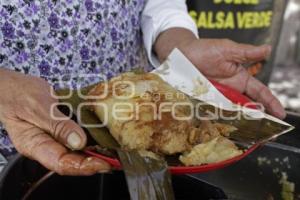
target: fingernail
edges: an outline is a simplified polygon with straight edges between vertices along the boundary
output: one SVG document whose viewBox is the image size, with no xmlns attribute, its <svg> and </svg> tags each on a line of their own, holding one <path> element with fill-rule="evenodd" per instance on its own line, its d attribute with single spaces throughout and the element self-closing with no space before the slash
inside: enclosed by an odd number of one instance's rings
<svg viewBox="0 0 300 200">
<path fill-rule="evenodd" d="M 87 163 L 86 167 L 91 167 L 95 169 L 96 169 L 97 173 L 107 173 L 111 172 L 111 168 L 109 164 L 102 160 L 94 157 L 91 157 L 87 158 Z"/>
<path fill-rule="evenodd" d="M 273 51 L 272 50 L 272 46 L 270 44 L 268 47 L 269 52 Z"/>
<path fill-rule="evenodd" d="M 79 135 L 75 132 L 73 132 L 70 134 L 69 135 L 67 139 L 67 142 L 70 147 L 74 149 L 79 149 L 81 145 L 81 139 Z"/>
<path fill-rule="evenodd" d="M 270 55 L 272 51 L 272 46 L 268 46 L 267 50 L 268 48 L 267 53 L 269 55 Z"/>
<path fill-rule="evenodd" d="M 284 119 L 286 116 L 286 112 L 282 112 L 282 114 L 281 112 L 279 118 L 282 119 Z"/>
<path fill-rule="evenodd" d="M 282 119 L 284 119 L 286 117 L 286 113 L 285 110 L 281 109 L 283 110 L 278 110 L 274 112 L 274 114 L 277 118 Z"/>
<path fill-rule="evenodd" d="M 98 170 L 98 173 L 110 173 L 111 172 L 111 168 L 109 164 L 105 163 L 102 162 L 101 167 L 100 168 L 102 169 Z"/>
<path fill-rule="evenodd" d="M 267 47 L 266 50 L 267 48 L 266 53 L 266 57 L 269 57 L 271 54 L 272 50 L 272 46 L 268 45 L 265 46 Z"/>
<path fill-rule="evenodd" d="M 98 173 L 103 174 L 103 173 L 110 174 L 112 173 L 111 170 L 99 170 Z"/>
</svg>

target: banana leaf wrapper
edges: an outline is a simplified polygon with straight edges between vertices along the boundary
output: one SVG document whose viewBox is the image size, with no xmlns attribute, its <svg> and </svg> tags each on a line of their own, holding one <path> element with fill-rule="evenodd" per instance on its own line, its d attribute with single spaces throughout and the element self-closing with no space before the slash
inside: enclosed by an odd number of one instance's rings
<svg viewBox="0 0 300 200">
<path fill-rule="evenodd" d="M 156 160 L 149 158 L 140 156 L 140 154 L 136 151 L 125 151 L 120 148 L 120 146 L 110 134 L 108 128 L 102 127 L 104 128 L 86 128 L 87 131 L 100 147 L 100 148 L 111 149 L 116 151 L 121 162 L 123 170 L 124 170 L 130 195 L 132 200 L 174 200 L 174 195 L 172 187 L 171 176 L 168 170 L 167 164 L 165 160 Z M 72 96 L 69 98 L 63 98 L 59 100 L 62 102 L 71 104 L 75 115 L 78 117 L 77 109 L 80 103 L 84 102 L 85 100 L 81 98 L 78 91 L 71 91 L 67 89 L 55 91 L 58 96 L 66 96 L 72 92 Z M 86 107 L 81 107 L 81 121 L 85 124 L 99 124 L 100 122 L 97 116 Z M 93 85 L 80 89 L 81 94 L 86 95 Z"/>
<path fill-rule="evenodd" d="M 232 125 L 238 129 L 230 134 L 229 138 L 237 144 L 248 148 L 254 145 L 260 144 L 262 145 L 268 141 L 273 140 L 282 135 L 294 129 L 294 127 L 289 125 L 278 123 L 269 119 L 265 118 L 256 119 L 246 115 L 240 111 L 229 111 L 221 109 L 209 104 L 202 104 L 199 110 L 200 116 L 203 117 L 214 118 L 213 122 L 214 121 L 225 124 Z M 216 115 L 211 113 L 222 113 L 222 117 Z M 196 102 L 200 100 L 192 100 Z M 236 116 L 240 116 L 237 120 Z"/>
</svg>

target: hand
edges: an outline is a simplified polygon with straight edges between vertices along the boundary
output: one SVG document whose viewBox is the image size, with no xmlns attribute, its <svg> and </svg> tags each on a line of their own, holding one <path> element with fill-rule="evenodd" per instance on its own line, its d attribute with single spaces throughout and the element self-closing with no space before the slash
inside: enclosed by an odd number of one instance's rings
<svg viewBox="0 0 300 200">
<path fill-rule="evenodd" d="M 284 108 L 278 100 L 265 85 L 251 75 L 241 64 L 244 64 L 262 61 L 270 55 L 271 51 L 271 47 L 268 45 L 256 46 L 236 43 L 230 40 L 224 39 L 197 39 L 190 31 L 180 28 L 173 28 L 175 29 L 170 29 L 160 35 L 155 44 L 155 49 L 160 60 L 163 61 L 174 47 L 179 48 L 190 60 L 207 78 L 212 79 L 229 86 L 247 95 L 255 101 L 262 103 L 270 114 L 283 119 L 286 115 Z"/>
<path fill-rule="evenodd" d="M 58 103 L 56 99 L 52 97 L 50 91 L 51 87 L 47 82 L 39 78 L 29 76 L 7 70 L 0 69 L 0 120 L 3 124 L 17 150 L 23 155 L 38 161 L 47 168 L 56 172 L 62 175 L 90 175 L 95 173 L 106 172 L 110 169 L 110 165 L 99 159 L 85 156 L 81 154 L 70 151 L 65 146 L 75 150 L 82 149 L 86 143 L 86 136 L 82 129 L 72 120 L 62 120 L 64 121 L 54 120 L 50 115 L 51 104 Z M 56 107 L 53 112 L 56 117 L 62 117 L 64 116 Z"/>
</svg>

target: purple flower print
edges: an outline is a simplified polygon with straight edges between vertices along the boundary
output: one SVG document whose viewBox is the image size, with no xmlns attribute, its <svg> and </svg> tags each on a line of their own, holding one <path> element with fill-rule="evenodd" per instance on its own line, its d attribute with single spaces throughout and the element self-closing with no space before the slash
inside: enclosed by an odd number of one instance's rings
<svg viewBox="0 0 300 200">
<path fill-rule="evenodd" d="M 92 56 L 96 56 L 97 55 L 97 51 L 93 50 L 92 50 L 91 54 Z"/>
<path fill-rule="evenodd" d="M 88 12 L 92 12 L 93 10 L 93 1 L 91 0 L 86 0 L 85 2 L 85 6 Z"/>
<path fill-rule="evenodd" d="M 5 9 L 1 9 L 0 12 L 0 16 L 4 18 L 7 18 L 8 16 L 8 14 Z"/>
<path fill-rule="evenodd" d="M 45 55 L 45 53 L 43 49 L 41 48 L 40 47 L 37 51 L 37 55 L 41 56 L 39 57 L 44 57 Z"/>
<path fill-rule="evenodd" d="M 98 3 L 95 3 L 95 7 L 98 8 L 98 9 L 103 7 L 100 3 L 96 2 Z"/>
<path fill-rule="evenodd" d="M 18 30 L 17 32 L 17 36 L 20 37 L 24 36 L 25 35 L 23 31 L 22 30 Z"/>
<path fill-rule="evenodd" d="M 84 41 L 85 39 L 85 35 L 81 33 L 78 37 L 79 41 Z"/>
<path fill-rule="evenodd" d="M 133 27 L 135 27 L 139 24 L 138 23 L 135 17 L 132 17 L 131 19 L 131 23 Z"/>
<path fill-rule="evenodd" d="M 38 67 L 41 75 L 49 75 L 50 71 L 50 65 L 44 60 L 42 60 Z"/>
<path fill-rule="evenodd" d="M 98 22 L 96 26 L 96 32 L 97 34 L 101 34 L 103 32 L 104 28 L 104 24 L 102 22 Z"/>
<path fill-rule="evenodd" d="M 38 40 L 28 40 L 27 45 L 28 48 L 30 49 L 34 49 L 36 47 L 38 42 L 36 41 Z"/>
<path fill-rule="evenodd" d="M 2 32 L 4 36 L 4 37 L 8 38 L 12 38 L 10 39 L 14 38 L 14 35 L 15 29 L 11 23 L 7 22 L 5 22 L 3 26 L 1 28 Z"/>
<path fill-rule="evenodd" d="M 71 48 L 73 46 L 73 42 L 71 40 L 67 39 L 66 39 L 61 43 L 64 45 L 67 50 Z"/>
<path fill-rule="evenodd" d="M 59 26 L 59 19 L 55 13 L 50 13 L 52 14 L 48 17 L 48 21 L 49 23 L 51 28 L 58 28 Z"/>
<path fill-rule="evenodd" d="M 22 60 L 26 61 L 30 58 L 29 57 L 28 53 L 27 53 L 23 51 L 23 52 L 20 53 L 20 56 L 24 59 Z"/>
<path fill-rule="evenodd" d="M 55 74 L 59 74 L 60 72 L 60 70 L 56 67 L 52 69 L 53 73 Z"/>
<path fill-rule="evenodd" d="M 71 48 L 73 44 L 71 40 L 65 40 L 64 43 L 67 47 L 69 50 Z"/>
<path fill-rule="evenodd" d="M 133 57 L 132 56 L 129 58 L 129 62 L 131 66 L 134 66 L 135 62 Z"/>
<path fill-rule="evenodd" d="M 118 54 L 118 56 L 117 56 L 119 61 L 122 61 L 120 62 L 124 61 L 125 57 L 124 52 L 120 51 Z"/>
<path fill-rule="evenodd" d="M 31 3 L 31 8 L 33 13 L 35 14 L 39 11 L 39 7 L 34 3 Z"/>
<path fill-rule="evenodd" d="M 118 39 L 118 34 L 116 29 L 114 27 L 111 31 L 111 36 L 113 41 L 117 41 Z"/>
<path fill-rule="evenodd" d="M 20 64 L 21 64 L 27 61 L 29 57 L 29 56 L 26 52 L 22 51 L 23 52 L 20 52 L 16 58 L 16 62 Z"/>
<path fill-rule="evenodd" d="M 21 56 L 19 55 L 18 55 L 15 60 L 17 60 L 15 61 L 19 64 L 22 64 L 23 62 L 23 60 Z"/>
<path fill-rule="evenodd" d="M 5 137 L 5 136 L 2 138 L 1 138 L 4 145 L 8 145 L 12 143 L 11 142 L 8 136 Z"/>
<path fill-rule="evenodd" d="M 80 51 L 80 53 L 82 60 L 88 60 L 89 58 L 89 49 L 85 46 L 83 46 Z"/>
<path fill-rule="evenodd" d="M 63 44 L 62 42 L 59 48 L 61 50 L 59 51 L 66 52 L 68 50 L 72 47 L 72 41 L 68 40 L 69 39 L 64 40 Z"/>
<path fill-rule="evenodd" d="M 30 7 L 26 7 L 25 11 L 24 12 L 27 17 L 33 16 L 32 15 L 33 13 Z"/>
<path fill-rule="evenodd" d="M 110 68 L 109 67 L 108 63 L 106 63 L 102 66 L 106 69 Z"/>
<path fill-rule="evenodd" d="M 64 53 L 65 52 L 67 51 L 67 46 L 65 44 L 61 44 L 59 48 L 60 51 Z"/>
<path fill-rule="evenodd" d="M 110 72 L 107 73 L 107 78 L 108 80 L 111 79 L 114 75 Z"/>
<path fill-rule="evenodd" d="M 62 25 L 64 26 L 68 25 L 68 21 L 66 19 L 62 19 L 64 20 L 61 20 Z"/>
</svg>

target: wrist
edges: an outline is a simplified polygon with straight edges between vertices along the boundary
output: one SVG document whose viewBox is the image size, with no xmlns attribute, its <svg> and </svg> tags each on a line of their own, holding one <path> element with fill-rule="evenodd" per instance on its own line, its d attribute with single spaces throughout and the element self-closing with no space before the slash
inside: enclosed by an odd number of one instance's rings
<svg viewBox="0 0 300 200">
<path fill-rule="evenodd" d="M 6 82 L 11 79 L 11 78 L 15 72 L 12 70 L 1 67 L 0 68 L 0 80 Z"/>
<path fill-rule="evenodd" d="M 171 28 L 161 33 L 156 40 L 154 44 L 154 49 L 157 56 L 160 62 L 163 62 L 175 47 L 176 48 L 180 49 L 183 53 L 186 53 L 185 50 L 187 46 L 193 42 L 198 39 L 194 34 L 194 33 L 187 29 L 181 28 Z"/>
<path fill-rule="evenodd" d="M 12 71 L 12 70 L 7 69 L 3 67 L 0 67 L 0 76 L 4 75 Z"/>
<path fill-rule="evenodd" d="M 0 76 L 4 71 L 5 73 L 5 68 L 0 67 Z"/>
<path fill-rule="evenodd" d="M 7 69 L 3 68 L 0 67 L 0 79 L 2 79 L 2 81 L 5 77 L 7 73 Z"/>
</svg>

